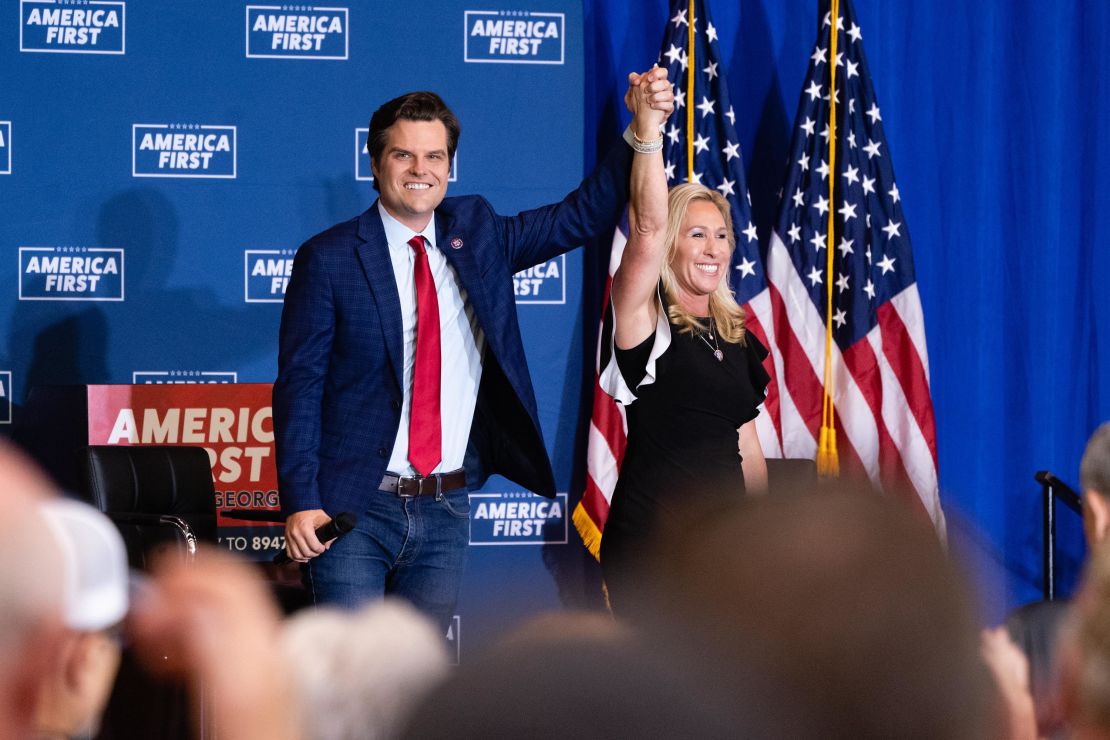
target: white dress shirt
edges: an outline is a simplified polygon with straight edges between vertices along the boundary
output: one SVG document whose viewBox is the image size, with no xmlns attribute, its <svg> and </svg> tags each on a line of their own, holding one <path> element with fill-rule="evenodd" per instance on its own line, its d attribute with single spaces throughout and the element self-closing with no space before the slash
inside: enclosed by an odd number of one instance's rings
<svg viewBox="0 0 1110 740">
<path fill-rule="evenodd" d="M 481 359 L 485 343 L 485 337 L 455 273 L 436 243 L 435 214 L 420 235 L 425 238 L 429 267 L 436 286 L 440 318 L 441 358 L 441 394 L 442 461 L 432 472 L 450 472 L 462 467 L 470 432 L 482 370 Z M 415 471 L 408 459 L 409 428 L 411 411 L 417 320 L 414 274 L 414 250 L 407 242 L 417 234 L 390 215 L 379 201 L 378 210 L 383 224 L 399 295 L 402 319 L 404 366 L 402 375 L 403 395 L 400 424 L 387 470 L 400 475 L 415 475 Z"/>
</svg>

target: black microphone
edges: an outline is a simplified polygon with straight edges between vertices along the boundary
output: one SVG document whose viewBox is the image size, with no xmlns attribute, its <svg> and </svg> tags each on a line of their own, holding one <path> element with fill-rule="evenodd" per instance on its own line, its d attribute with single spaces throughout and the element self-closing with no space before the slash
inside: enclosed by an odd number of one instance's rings
<svg viewBox="0 0 1110 740">
<path fill-rule="evenodd" d="M 315 535 L 322 544 L 340 538 L 353 529 L 357 522 L 357 516 L 350 512 L 343 512 L 338 514 L 330 521 L 315 530 Z M 285 550 L 274 556 L 272 563 L 280 565 L 292 561 Z"/>
</svg>

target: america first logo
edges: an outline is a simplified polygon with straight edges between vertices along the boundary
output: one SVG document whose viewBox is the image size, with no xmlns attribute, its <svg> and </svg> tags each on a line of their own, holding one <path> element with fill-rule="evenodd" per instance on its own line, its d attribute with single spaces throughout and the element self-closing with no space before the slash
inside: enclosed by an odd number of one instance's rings
<svg viewBox="0 0 1110 740">
<path fill-rule="evenodd" d="M 20 0 L 20 52 L 80 53 L 91 54 L 125 54 L 125 19 L 126 3 L 122 0 Z"/>
<path fill-rule="evenodd" d="M 120 248 L 62 247 L 19 247 L 20 282 L 19 301 L 45 300 L 50 301 L 124 301 L 124 250 Z"/>
<path fill-rule="evenodd" d="M 224 125 L 181 124 L 132 124 L 133 177 L 192 178 L 212 178 L 235 179 L 237 175 L 237 127 Z"/>
<path fill-rule="evenodd" d="M 525 545 L 566 544 L 568 540 L 567 493 L 557 493 L 553 500 L 526 492 L 506 492 L 502 493 L 470 493 L 472 508 L 470 528 L 470 545 Z"/>
<path fill-rule="evenodd" d="M 11 174 L 12 170 L 11 135 L 12 129 L 12 125 L 10 121 L 0 121 L 0 174 Z"/>
<path fill-rule="evenodd" d="M 171 370 L 167 371 L 132 371 L 132 384 L 226 384 L 238 382 L 236 371 L 192 371 Z"/>
<path fill-rule="evenodd" d="M 565 14 L 527 11 L 504 11 L 468 10 L 464 12 L 465 37 L 464 42 L 464 61 L 477 63 L 564 64 L 565 54 Z"/>
<path fill-rule="evenodd" d="M 370 157 L 367 147 L 368 128 L 355 128 L 355 175 L 357 181 L 373 181 L 373 176 Z M 457 151 L 455 156 L 452 160 L 448 182 L 456 182 L 458 177 L 457 166 L 458 155 Z"/>
<path fill-rule="evenodd" d="M 244 252 L 244 269 L 245 303 L 282 303 L 292 272 L 294 258 L 296 251 L 287 249 L 281 250 L 248 250 Z"/>
<path fill-rule="evenodd" d="M 246 58 L 291 59 L 347 60 L 349 52 L 349 8 L 291 5 L 275 6 L 247 5 L 246 10 Z"/>
<path fill-rule="evenodd" d="M 566 265 L 566 255 L 562 255 L 517 273 L 513 276 L 514 290 L 517 304 L 554 304 L 561 305 L 566 303 L 566 285 L 565 281 Z"/>
<path fill-rule="evenodd" d="M 0 424 L 10 424 L 12 421 L 12 400 L 13 396 L 12 383 L 12 371 L 0 371 Z"/>
</svg>

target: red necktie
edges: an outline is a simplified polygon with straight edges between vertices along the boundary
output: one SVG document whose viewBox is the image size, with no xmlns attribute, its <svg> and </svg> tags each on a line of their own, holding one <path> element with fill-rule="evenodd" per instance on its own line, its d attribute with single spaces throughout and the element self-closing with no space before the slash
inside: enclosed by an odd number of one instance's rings
<svg viewBox="0 0 1110 740">
<path fill-rule="evenodd" d="M 436 287 L 429 267 L 424 237 L 417 235 L 407 242 L 415 252 L 414 277 L 417 308 L 416 345 L 409 436 L 409 460 L 418 473 L 427 476 L 441 462 L 441 417 L 440 402 L 441 368 L 440 319 Z"/>
</svg>

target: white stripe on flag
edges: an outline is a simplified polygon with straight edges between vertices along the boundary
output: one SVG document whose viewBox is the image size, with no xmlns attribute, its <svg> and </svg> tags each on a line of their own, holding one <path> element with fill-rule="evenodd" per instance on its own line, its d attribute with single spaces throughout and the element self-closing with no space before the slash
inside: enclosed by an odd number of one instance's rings
<svg viewBox="0 0 1110 740">
<path fill-rule="evenodd" d="M 807 357 L 817 379 L 823 378 L 825 347 L 825 327 L 777 232 L 772 232 L 767 267 L 768 278 L 782 296 L 790 321 L 788 329 L 792 331 Z M 832 351 L 834 380 L 833 397 L 844 431 L 873 482 L 879 482 L 879 444 L 877 423 L 866 400 L 846 366 L 838 346 L 833 342 Z"/>
<path fill-rule="evenodd" d="M 599 429 L 592 422 L 589 431 L 587 470 L 589 474 L 605 498 L 607 502 L 611 502 L 613 492 L 616 485 L 618 474 L 617 462 L 612 452 L 608 441 Z"/>
<path fill-rule="evenodd" d="M 916 353 L 924 368 L 926 381 L 930 382 L 929 364 L 925 334 L 922 306 L 916 282 L 914 282 L 904 290 L 892 298 L 890 303 L 896 311 L 912 340 Z"/>
</svg>

